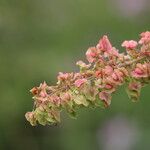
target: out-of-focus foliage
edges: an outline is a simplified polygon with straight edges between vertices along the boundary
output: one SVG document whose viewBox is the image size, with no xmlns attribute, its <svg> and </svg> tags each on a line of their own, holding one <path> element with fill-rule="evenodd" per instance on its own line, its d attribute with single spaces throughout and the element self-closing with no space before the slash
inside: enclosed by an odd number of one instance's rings
<svg viewBox="0 0 150 150">
<path fill-rule="evenodd" d="M 111 109 L 103 110 L 99 109 L 88 111 L 86 109 L 80 112 L 80 117 L 76 120 L 67 119 L 66 114 L 63 114 L 63 125 L 48 127 L 43 127 L 39 126 L 35 128 L 31 127 L 24 117 L 25 112 L 31 108 L 33 102 L 29 92 L 30 88 L 44 80 L 51 84 L 56 83 L 56 76 L 59 71 L 69 72 L 76 70 L 75 66 L 75 62 L 80 59 L 84 59 L 85 50 L 91 45 L 95 45 L 101 35 L 108 34 L 113 44 L 118 45 L 125 39 L 135 39 L 139 33 L 149 30 L 150 18 L 149 11 L 150 5 L 149 1 L 144 0 L 139 12 L 133 15 L 127 15 L 121 12 L 121 8 L 122 4 L 116 0 L 95 0 L 91 1 L 85 0 L 25 0 L 18 1 L 4 0 L 0 0 L 0 7 L 0 79 L 1 83 L 0 90 L 1 95 L 0 106 L 0 149 L 5 150 L 5 149 L 24 150 L 28 149 L 37 150 L 57 149 L 58 150 L 80 150 L 102 149 L 103 143 L 99 142 L 97 137 L 102 136 L 96 132 L 105 125 L 105 121 L 121 114 L 127 118 L 137 123 L 139 127 L 139 140 L 136 144 L 133 149 L 137 150 L 146 149 L 150 146 L 149 142 L 150 134 L 149 120 L 150 111 L 149 107 L 150 103 L 149 99 L 150 95 L 149 91 L 150 87 L 148 85 L 143 91 L 141 97 L 141 101 L 135 104 L 131 103 L 125 93 L 122 89 L 114 95 Z M 128 5 L 132 3 L 127 1 L 123 6 L 123 11 L 128 11 Z M 139 3 L 134 2 L 138 5 L 133 7 L 140 7 Z M 134 9 L 131 9 L 131 14 Z"/>
</svg>

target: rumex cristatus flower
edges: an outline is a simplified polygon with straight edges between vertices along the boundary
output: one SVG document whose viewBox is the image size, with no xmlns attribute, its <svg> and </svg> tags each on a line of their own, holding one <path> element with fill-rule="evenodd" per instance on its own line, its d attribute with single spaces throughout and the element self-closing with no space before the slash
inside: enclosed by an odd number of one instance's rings
<svg viewBox="0 0 150 150">
<path fill-rule="evenodd" d="M 140 34 L 141 36 L 141 40 L 140 38 L 139 44 L 149 44 L 150 42 L 150 32 L 148 31 L 144 32 Z"/>
<path fill-rule="evenodd" d="M 86 53 L 86 56 L 88 63 L 86 63 L 80 60 L 75 64 L 80 67 L 80 72 L 70 73 L 65 73 L 59 72 L 57 79 L 57 84 L 54 86 L 50 86 L 45 82 L 41 83 L 39 87 L 34 87 L 29 91 L 33 94 L 34 104 L 33 110 L 31 112 L 27 112 L 25 116 L 28 121 L 34 126 L 38 123 L 43 125 L 50 124 L 55 124 L 60 122 L 60 114 L 62 110 L 66 111 L 72 118 L 76 117 L 76 112 L 79 108 L 88 107 L 95 107 L 99 106 L 104 107 L 108 107 L 111 103 L 112 98 L 112 94 L 117 91 L 118 87 L 124 84 L 127 86 L 126 90 L 129 97 L 132 101 L 136 101 L 139 99 L 141 88 L 145 85 L 150 83 L 150 31 L 145 32 L 141 33 L 141 38 L 138 43 L 132 40 L 123 42 L 121 47 L 125 47 L 126 51 L 125 53 L 120 53 L 111 43 L 107 36 L 105 35 L 100 39 L 97 45 L 89 48 Z"/>
<path fill-rule="evenodd" d="M 122 44 L 122 47 L 124 47 L 128 49 L 135 49 L 137 47 L 138 43 L 136 41 L 132 40 L 128 41 L 124 41 Z"/>
<path fill-rule="evenodd" d="M 87 60 L 91 63 L 95 61 L 99 54 L 99 51 L 95 48 L 97 47 L 92 47 L 88 49 L 86 53 Z"/>
<path fill-rule="evenodd" d="M 87 82 L 87 79 L 83 78 L 84 79 L 77 79 L 74 84 L 75 84 L 76 87 L 80 87 L 82 85 Z"/>
<path fill-rule="evenodd" d="M 132 72 L 132 76 L 136 78 L 146 78 L 150 76 L 150 63 L 146 63 L 142 64 L 141 63 L 137 63 L 135 68 Z"/>
<path fill-rule="evenodd" d="M 98 49 L 104 52 L 110 52 L 112 50 L 112 46 L 107 36 L 105 34 L 100 40 L 96 47 Z"/>
</svg>

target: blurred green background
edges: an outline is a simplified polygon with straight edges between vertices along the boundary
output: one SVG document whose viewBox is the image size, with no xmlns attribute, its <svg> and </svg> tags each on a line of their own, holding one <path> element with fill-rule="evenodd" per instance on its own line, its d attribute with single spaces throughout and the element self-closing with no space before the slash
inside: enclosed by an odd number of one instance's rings
<svg viewBox="0 0 150 150">
<path fill-rule="evenodd" d="M 58 71 L 67 72 L 75 71 L 79 69 L 75 66 L 76 61 L 80 59 L 85 60 L 85 53 L 87 48 L 96 44 L 99 39 L 103 34 L 108 34 L 113 45 L 120 49 L 121 42 L 126 39 L 138 39 L 138 35 L 143 31 L 150 30 L 150 1 L 148 0 L 59 0 L 0 0 L 0 90 L 0 150 L 80 150 L 146 150 L 150 148 L 150 86 L 145 87 L 142 92 L 139 103 L 132 103 L 128 98 L 123 88 L 122 88 L 114 95 L 111 107 L 105 110 L 98 108 L 94 110 L 85 109 L 79 112 L 78 119 L 74 120 L 70 119 L 66 114 L 62 114 L 62 123 L 57 126 L 40 126 L 32 127 L 25 119 L 24 114 L 32 109 L 33 102 L 29 90 L 34 86 L 38 85 L 45 80 L 49 84 L 55 84 Z"/>
</svg>

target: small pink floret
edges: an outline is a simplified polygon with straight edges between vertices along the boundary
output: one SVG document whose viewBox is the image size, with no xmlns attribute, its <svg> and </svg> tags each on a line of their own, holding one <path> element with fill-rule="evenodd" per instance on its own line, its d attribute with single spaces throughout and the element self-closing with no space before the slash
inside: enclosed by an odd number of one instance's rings
<svg viewBox="0 0 150 150">
<path fill-rule="evenodd" d="M 88 49 L 86 53 L 86 57 L 87 59 L 90 63 L 94 62 L 95 58 L 98 56 L 98 52 L 96 48 L 94 47 L 92 47 Z"/>
<path fill-rule="evenodd" d="M 69 73 L 65 73 L 59 72 L 58 79 L 59 80 L 67 80 L 69 76 Z"/>
<path fill-rule="evenodd" d="M 107 52 L 112 50 L 112 46 L 107 36 L 105 34 L 100 40 L 96 47 L 97 48 L 103 51 L 104 52 L 106 52 L 107 50 Z"/>
<path fill-rule="evenodd" d="M 139 82 L 133 82 L 129 84 L 129 89 L 132 90 L 136 90 L 136 91 L 140 89 L 141 87 L 141 83 Z"/>
<path fill-rule="evenodd" d="M 86 82 L 87 82 L 87 79 L 77 79 L 74 84 L 75 84 L 75 86 L 79 88 L 80 86 Z"/>
<path fill-rule="evenodd" d="M 106 92 L 107 91 L 103 91 L 99 93 L 99 98 L 104 102 L 105 106 L 106 107 L 110 105 L 111 101 L 111 97 L 110 93 Z"/>
<path fill-rule="evenodd" d="M 150 43 L 150 32 L 149 31 L 145 31 L 147 32 L 144 32 L 140 34 L 141 38 L 139 42 L 139 44 L 145 44 Z"/>
<path fill-rule="evenodd" d="M 132 72 L 132 76 L 136 78 L 140 78 L 143 77 L 144 78 L 149 76 L 149 69 L 150 67 L 148 63 L 140 64 L 139 62 L 136 66 L 136 67 Z"/>
<path fill-rule="evenodd" d="M 124 47 L 128 49 L 135 49 L 137 47 L 138 43 L 136 41 L 132 40 L 128 41 L 124 41 L 122 44 L 122 47 Z"/>
<path fill-rule="evenodd" d="M 110 66 L 105 66 L 105 68 L 103 70 L 104 74 L 108 75 L 108 76 L 112 74 L 113 72 L 113 68 Z"/>
</svg>

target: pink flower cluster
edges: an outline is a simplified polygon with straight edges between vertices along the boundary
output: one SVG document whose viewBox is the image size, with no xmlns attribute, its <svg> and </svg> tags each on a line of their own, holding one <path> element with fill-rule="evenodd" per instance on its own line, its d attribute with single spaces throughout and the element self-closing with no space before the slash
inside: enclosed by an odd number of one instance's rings
<svg viewBox="0 0 150 150">
<path fill-rule="evenodd" d="M 72 117 L 76 117 L 76 112 L 79 108 L 86 107 L 97 107 L 95 106 L 108 107 L 111 103 L 112 95 L 118 88 L 120 86 L 126 83 L 127 87 L 127 93 L 132 100 L 135 101 L 139 98 L 141 89 L 146 84 L 150 83 L 150 32 L 149 31 L 141 33 L 141 39 L 137 42 L 132 40 L 123 42 L 121 46 L 126 48 L 126 52 L 120 53 L 111 43 L 106 35 L 103 36 L 95 47 L 91 47 L 86 51 L 86 56 L 88 63 L 79 60 L 76 64 L 79 66 L 80 70 L 79 72 L 71 73 L 64 73 L 60 72 L 57 77 L 58 81 L 55 86 L 49 86 L 45 83 L 41 83 L 39 87 L 35 87 L 30 91 L 33 95 L 34 102 L 34 106 L 32 111 L 25 114 L 26 118 L 33 126 L 38 123 L 43 125 L 50 124 L 54 124 L 60 122 L 60 114 L 63 109 Z"/>
<path fill-rule="evenodd" d="M 141 40 L 140 38 L 139 44 L 149 44 L 150 42 L 150 32 L 148 31 L 144 32 L 140 34 L 141 36 Z"/>
<path fill-rule="evenodd" d="M 137 47 L 138 43 L 136 41 L 132 40 L 128 41 L 124 41 L 122 44 L 122 47 L 124 47 L 128 49 L 135 49 Z"/>
</svg>

